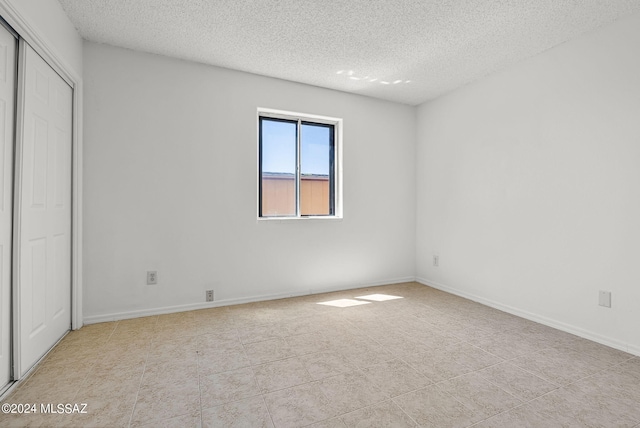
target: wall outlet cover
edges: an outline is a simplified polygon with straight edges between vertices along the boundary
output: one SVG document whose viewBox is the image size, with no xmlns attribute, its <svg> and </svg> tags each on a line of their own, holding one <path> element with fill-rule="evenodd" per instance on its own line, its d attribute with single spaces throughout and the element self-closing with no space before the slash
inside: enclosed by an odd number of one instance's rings
<svg viewBox="0 0 640 428">
<path fill-rule="evenodd" d="M 147 271 L 147 285 L 150 285 L 157 284 L 157 271 Z"/>
<path fill-rule="evenodd" d="M 599 305 L 604 307 L 611 308 L 611 292 L 607 291 L 600 290 L 599 293 Z"/>
</svg>

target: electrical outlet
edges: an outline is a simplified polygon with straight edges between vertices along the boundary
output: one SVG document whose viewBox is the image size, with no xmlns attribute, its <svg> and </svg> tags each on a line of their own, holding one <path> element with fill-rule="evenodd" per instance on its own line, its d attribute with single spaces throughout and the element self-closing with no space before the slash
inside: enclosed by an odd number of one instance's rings
<svg viewBox="0 0 640 428">
<path fill-rule="evenodd" d="M 599 292 L 599 305 L 604 307 L 611 308 L 611 292 L 607 291 L 602 291 L 601 289 Z"/>
<path fill-rule="evenodd" d="M 207 290 L 206 293 L 206 300 L 207 302 L 211 302 L 214 301 L 214 290 Z"/>
<path fill-rule="evenodd" d="M 438 267 L 439 265 L 439 255 L 433 255 L 433 265 L 434 267 Z"/>
<path fill-rule="evenodd" d="M 147 285 L 150 285 L 157 284 L 157 271 L 147 271 Z"/>
</svg>

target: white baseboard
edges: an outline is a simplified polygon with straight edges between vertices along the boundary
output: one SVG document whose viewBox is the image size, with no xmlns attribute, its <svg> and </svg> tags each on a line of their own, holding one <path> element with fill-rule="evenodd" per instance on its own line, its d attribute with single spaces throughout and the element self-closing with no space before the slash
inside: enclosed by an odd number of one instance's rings
<svg viewBox="0 0 640 428">
<path fill-rule="evenodd" d="M 640 356 L 640 347 L 631 345 L 627 343 L 606 337 L 579 327 L 568 324 L 543 316 L 494 301 L 474 294 L 461 291 L 450 286 L 423 278 L 418 277 L 414 280 L 421 284 L 474 301 L 517 316 L 569 333 L 573 334 L 592 341 L 639 356 Z"/>
<path fill-rule="evenodd" d="M 88 316 L 84 318 L 84 324 L 90 324 L 164 314 L 256 302 L 332 292 L 353 290 L 362 288 L 410 282 L 414 281 L 494 308 L 547 326 L 579 336 L 607 346 L 640 356 L 640 347 L 606 337 L 587 330 L 530 312 L 470 293 L 464 292 L 447 285 L 419 277 L 403 277 L 399 278 L 378 281 L 365 284 L 358 284 L 327 287 L 303 291 L 253 296 L 249 297 L 223 300 L 212 302 L 195 303 L 104 314 Z"/>
<path fill-rule="evenodd" d="M 83 319 L 85 325 L 103 322 L 115 321 L 119 320 L 158 315 L 195 310 L 234 305 L 262 301 L 281 299 L 286 298 L 341 291 L 409 282 L 415 281 L 415 277 L 411 276 L 384 280 L 362 284 L 345 285 L 306 290 L 302 291 L 274 294 L 260 295 L 242 298 L 228 299 L 211 302 L 206 302 L 178 305 L 129 311 L 87 316 Z"/>
</svg>

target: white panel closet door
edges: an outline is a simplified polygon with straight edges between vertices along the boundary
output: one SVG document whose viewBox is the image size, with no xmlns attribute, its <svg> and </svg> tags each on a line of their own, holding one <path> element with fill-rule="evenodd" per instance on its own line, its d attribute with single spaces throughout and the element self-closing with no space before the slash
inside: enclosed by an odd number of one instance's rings
<svg viewBox="0 0 640 428">
<path fill-rule="evenodd" d="M 70 329 L 71 321 L 70 305 L 71 301 L 71 195 L 72 88 L 27 44 L 22 42 L 24 59 L 23 110 L 19 192 L 20 216 L 19 237 L 20 243 L 18 288 L 19 300 L 19 376 L 23 375 Z"/>
<path fill-rule="evenodd" d="M 0 341 L 0 391 L 11 379 L 11 316 L 12 234 L 13 197 L 13 154 L 16 76 L 16 38 L 0 24 Z"/>
</svg>

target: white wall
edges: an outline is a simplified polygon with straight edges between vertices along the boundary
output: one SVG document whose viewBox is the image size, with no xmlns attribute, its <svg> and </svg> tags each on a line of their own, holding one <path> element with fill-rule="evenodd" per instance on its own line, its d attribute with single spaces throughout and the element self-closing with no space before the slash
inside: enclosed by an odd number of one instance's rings
<svg viewBox="0 0 640 428">
<path fill-rule="evenodd" d="M 84 43 L 85 108 L 84 113 L 84 261 L 84 320 L 90 322 L 183 305 L 204 303 L 205 289 L 215 289 L 216 299 L 223 301 L 351 287 L 414 279 L 415 226 L 415 110 L 410 107 L 344 93 L 92 43 Z M 257 106 L 344 118 L 344 220 L 336 221 L 257 222 Z M 158 270 L 159 285 L 149 286 L 145 284 L 147 270 Z"/>
<path fill-rule="evenodd" d="M 640 15 L 635 15 L 565 44 L 420 107 L 417 120 L 417 276 L 424 282 L 519 313 L 636 353 L 640 353 L 640 59 Z M 598 290 L 612 291 L 612 309 L 598 306 Z M 432 253 L 440 254 L 440 268 L 432 267 Z"/>
<path fill-rule="evenodd" d="M 74 70 L 78 76 L 82 77 L 82 40 L 57 0 L 0 0 L 0 12 L 6 11 L 19 14 L 47 45 L 58 57 L 67 66 Z M 11 21 L 10 16 L 4 16 L 6 20 Z"/>
</svg>

